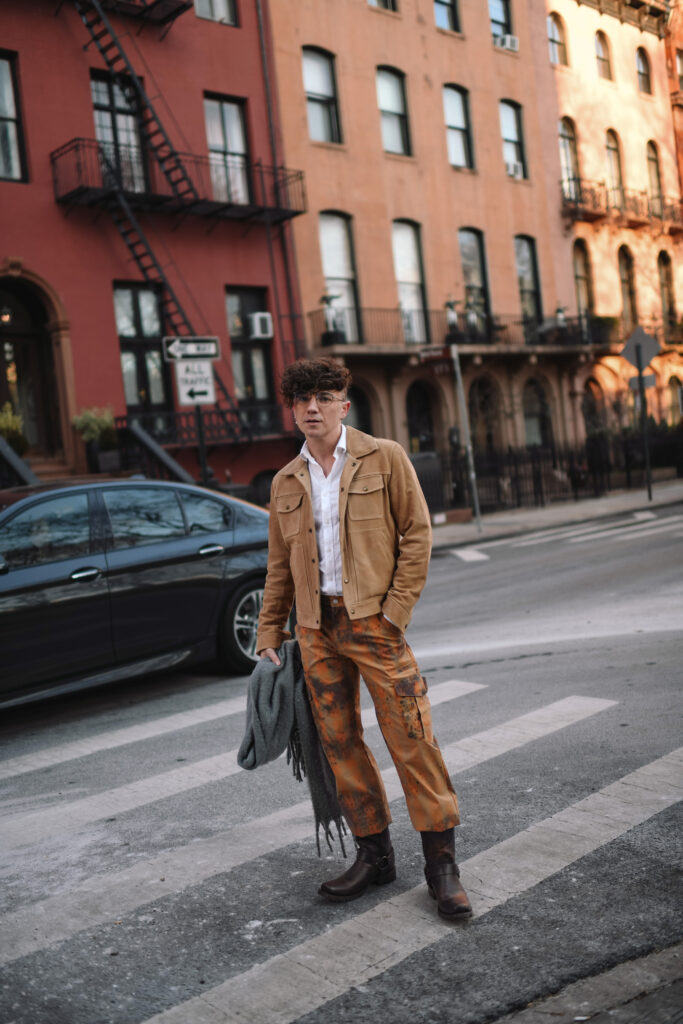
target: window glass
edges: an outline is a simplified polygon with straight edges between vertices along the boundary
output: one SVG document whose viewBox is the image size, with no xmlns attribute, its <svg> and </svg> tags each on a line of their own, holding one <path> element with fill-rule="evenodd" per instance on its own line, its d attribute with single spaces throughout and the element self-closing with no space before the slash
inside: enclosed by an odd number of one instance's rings
<svg viewBox="0 0 683 1024">
<path fill-rule="evenodd" d="M 538 273 L 536 259 L 535 243 L 533 239 L 523 236 L 515 236 L 515 248 L 516 264 L 522 314 L 526 318 L 538 321 L 542 320 L 540 293 L 538 282 Z"/>
<path fill-rule="evenodd" d="M 313 49 L 305 48 L 302 55 L 304 89 L 306 94 L 309 131 L 310 138 L 315 141 L 341 142 L 332 56 Z"/>
<path fill-rule="evenodd" d="M 183 491 L 181 496 L 191 534 L 210 533 L 224 531 L 229 528 L 232 522 L 231 508 L 223 503 L 203 496 Z"/>
<path fill-rule="evenodd" d="M 519 163 L 522 168 L 522 175 L 526 177 L 524 154 L 521 125 L 521 111 L 517 104 L 502 100 L 499 105 L 500 123 L 503 148 L 503 157 L 506 164 Z"/>
<path fill-rule="evenodd" d="M 19 513 L 0 529 L 0 552 L 11 569 L 23 568 L 88 555 L 90 551 L 90 528 L 87 493 L 78 493 L 44 500 Z"/>
<path fill-rule="evenodd" d="M 484 262 L 483 239 L 480 232 L 472 229 L 461 229 L 458 233 L 458 237 L 465 290 L 465 306 L 466 322 L 468 329 L 476 328 L 483 329 L 484 321 L 489 309 Z"/>
<path fill-rule="evenodd" d="M 392 11 L 397 11 L 398 8 L 396 0 L 368 0 L 368 4 L 371 6 L 380 8 Z"/>
<path fill-rule="evenodd" d="M 232 25 L 236 25 L 236 13 L 234 0 L 195 0 L 195 12 L 198 17 L 223 23 Z"/>
<path fill-rule="evenodd" d="M 638 48 L 636 56 L 638 84 L 640 92 L 647 94 L 652 94 L 649 58 L 643 48 Z"/>
<path fill-rule="evenodd" d="M 118 335 L 122 337 L 133 337 L 137 334 L 135 322 L 133 300 L 133 295 L 130 289 L 116 287 L 114 290 L 114 296 L 115 316 Z"/>
<path fill-rule="evenodd" d="M 453 0 L 435 0 L 434 6 L 435 20 L 437 27 L 453 31 L 460 31 L 457 3 Z"/>
<path fill-rule="evenodd" d="M 590 267 L 587 248 L 584 241 L 580 239 L 575 242 L 573 252 L 574 279 L 578 313 L 581 318 L 592 311 L 592 292 L 590 276 Z"/>
<path fill-rule="evenodd" d="M 175 491 L 151 487 L 137 487 L 103 490 L 103 496 L 111 524 L 114 540 L 114 547 L 118 549 L 150 544 L 184 536 L 185 530 L 184 522 Z"/>
<path fill-rule="evenodd" d="M 378 104 L 381 114 L 381 126 L 383 146 L 385 152 L 409 155 L 410 149 L 403 79 L 401 74 L 387 69 L 378 69 L 376 79 Z"/>
<path fill-rule="evenodd" d="M 425 308 L 418 229 L 416 225 L 404 222 L 394 222 L 392 226 L 392 243 L 395 273 L 398 291 L 399 305 L 402 312 L 403 330 L 406 342 L 423 342 L 427 340 L 426 331 Z"/>
<path fill-rule="evenodd" d="M 139 298 L 140 314 L 142 330 L 143 335 L 147 337 L 155 337 L 161 335 L 161 325 L 159 317 L 158 298 L 154 291 L 146 289 L 139 289 L 137 293 Z"/>
<path fill-rule="evenodd" d="M 137 405 L 139 398 L 139 394 L 140 386 L 138 381 L 137 362 L 134 353 L 127 351 L 121 351 L 120 355 L 125 398 L 127 406 Z"/>
<path fill-rule="evenodd" d="M 249 199 L 249 182 L 246 135 L 243 105 L 238 102 L 213 98 L 204 98 L 205 120 L 213 195 L 216 201 L 231 202 L 241 204 L 247 203 Z"/>
<path fill-rule="evenodd" d="M 612 75 L 609 48 L 606 36 L 601 32 L 597 32 L 595 38 L 595 47 L 598 72 L 599 76 L 607 80 L 612 80 Z"/>
<path fill-rule="evenodd" d="M 325 312 L 326 322 L 326 330 L 336 330 L 343 333 L 346 341 L 358 341 L 356 284 L 351 245 L 351 226 L 347 217 L 335 214 L 319 214 L 319 235 L 326 294 L 328 301 Z"/>
<path fill-rule="evenodd" d="M 552 65 L 566 65 L 568 64 L 563 25 L 558 15 L 552 12 L 547 19 L 547 27 L 549 46 L 550 58 Z"/>
<path fill-rule="evenodd" d="M 497 37 L 511 33 L 511 25 L 509 0 L 489 0 L 489 14 L 492 36 Z"/>
<path fill-rule="evenodd" d="M 10 61 L 6 59 L 0 59 L 0 179 L 20 180 L 22 171 L 19 147 L 19 127 L 14 90 L 14 86 Z"/>
<path fill-rule="evenodd" d="M 445 86 L 443 90 L 443 100 L 447 139 L 448 158 L 451 165 L 458 167 L 472 167 L 473 163 L 472 156 L 466 93 L 462 90 L 451 86 Z"/>
<path fill-rule="evenodd" d="M 144 152 L 142 144 L 138 110 L 132 94 L 132 86 L 126 92 L 114 78 L 98 72 L 96 76 L 91 78 L 91 92 L 96 138 L 100 145 L 100 159 L 104 184 L 113 176 L 116 184 L 122 184 L 126 191 L 142 192 L 146 189 Z"/>
<path fill-rule="evenodd" d="M 683 90 L 683 50 L 676 50 L 676 71 L 678 82 L 678 86 L 679 90 Z"/>
</svg>

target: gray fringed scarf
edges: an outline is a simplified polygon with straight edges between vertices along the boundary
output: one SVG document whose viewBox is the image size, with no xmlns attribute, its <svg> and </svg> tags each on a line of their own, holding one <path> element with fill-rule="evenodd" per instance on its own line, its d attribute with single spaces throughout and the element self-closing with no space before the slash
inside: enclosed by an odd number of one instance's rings
<svg viewBox="0 0 683 1024">
<path fill-rule="evenodd" d="M 289 639 L 277 651 L 281 664 L 277 666 L 267 658 L 261 659 L 254 668 L 248 685 L 246 730 L 236 758 L 240 767 L 250 770 L 276 759 L 287 750 L 287 763 L 291 763 L 294 776 L 299 781 L 306 777 L 311 797 L 315 819 L 317 851 L 321 854 L 319 833 L 321 826 L 329 848 L 334 837 L 331 826 L 335 824 L 342 851 L 346 857 L 343 839 L 346 828 L 336 793 L 334 777 L 322 747 L 311 711 L 304 676 L 298 642 Z"/>
</svg>

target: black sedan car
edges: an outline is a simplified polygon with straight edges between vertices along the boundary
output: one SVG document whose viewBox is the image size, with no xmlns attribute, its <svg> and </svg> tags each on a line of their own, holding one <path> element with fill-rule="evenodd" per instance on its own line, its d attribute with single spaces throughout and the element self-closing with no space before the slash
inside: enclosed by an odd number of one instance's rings
<svg viewBox="0 0 683 1024">
<path fill-rule="evenodd" d="M 264 509 L 225 495 L 189 485 L 140 479 L 130 479 L 80 484 L 18 488 L 0 492 L 0 707 L 217 656 L 228 671 L 249 672 L 255 663 L 256 629 L 266 571 L 268 514 Z"/>
</svg>

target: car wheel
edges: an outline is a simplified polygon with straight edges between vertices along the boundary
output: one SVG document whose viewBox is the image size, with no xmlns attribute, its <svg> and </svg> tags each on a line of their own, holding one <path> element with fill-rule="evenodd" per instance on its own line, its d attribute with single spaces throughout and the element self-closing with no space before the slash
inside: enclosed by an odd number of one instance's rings
<svg viewBox="0 0 683 1024">
<path fill-rule="evenodd" d="M 223 613 L 219 636 L 219 649 L 221 661 L 224 668 L 242 673 L 250 673 L 257 662 L 256 644 L 258 621 L 263 595 L 263 582 L 256 580 L 251 580 L 239 586 L 228 601 Z"/>
</svg>

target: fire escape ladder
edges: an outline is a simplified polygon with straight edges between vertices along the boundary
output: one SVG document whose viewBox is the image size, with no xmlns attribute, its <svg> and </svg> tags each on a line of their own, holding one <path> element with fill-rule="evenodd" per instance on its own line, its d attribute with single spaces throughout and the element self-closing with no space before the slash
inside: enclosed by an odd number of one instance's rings
<svg viewBox="0 0 683 1024">
<path fill-rule="evenodd" d="M 176 197 L 186 202 L 199 199 L 196 188 L 187 172 L 128 57 L 122 44 L 102 7 L 101 0 L 73 0 L 76 9 L 110 72 L 117 77 L 119 85 L 130 98 L 140 104 L 140 126 L 149 150 L 153 155 Z"/>
</svg>

